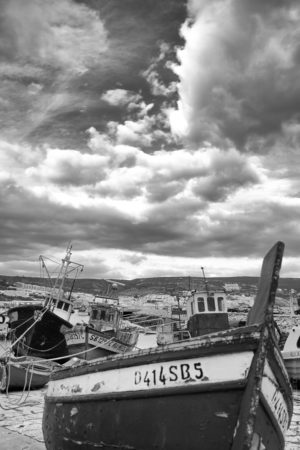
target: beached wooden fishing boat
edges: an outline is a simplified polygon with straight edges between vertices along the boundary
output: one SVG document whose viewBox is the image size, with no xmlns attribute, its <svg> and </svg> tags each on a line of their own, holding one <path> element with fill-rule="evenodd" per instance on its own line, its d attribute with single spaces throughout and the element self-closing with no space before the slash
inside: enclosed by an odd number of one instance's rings
<svg viewBox="0 0 300 450">
<path fill-rule="evenodd" d="M 49 380 L 50 374 L 56 369 L 61 367 L 61 365 L 55 362 L 47 360 L 41 360 L 40 358 L 28 357 L 25 356 L 16 358 L 12 356 L 7 359 L 0 360 L 0 389 L 2 392 L 14 389 L 16 390 L 21 389 L 28 390 L 43 387 Z"/>
<path fill-rule="evenodd" d="M 122 354 L 131 351 L 135 346 L 137 342 L 140 331 L 132 329 L 128 330 L 124 329 L 125 330 L 120 329 L 116 331 L 112 330 L 100 331 L 94 329 L 87 325 L 76 325 L 71 329 L 64 332 L 65 337 L 68 349 L 69 356 L 75 355 L 82 359 L 89 360 L 120 353 Z"/>
<path fill-rule="evenodd" d="M 57 277 L 53 283 L 45 264 L 44 257 L 40 256 L 41 261 L 48 274 L 51 287 L 46 298 L 44 305 L 29 304 L 16 306 L 7 310 L 8 324 L 8 331 L 7 335 L 10 346 L 5 349 L 0 356 L 1 371 L 0 378 L 5 389 L 25 389 L 35 387 L 40 387 L 47 383 L 50 375 L 54 367 L 58 367 L 72 358 L 69 356 L 64 331 L 73 327 L 70 321 L 72 310 L 71 291 L 66 297 L 65 292 L 65 283 L 71 273 L 73 276 L 72 288 L 79 271 L 82 271 L 83 265 L 71 261 L 71 248 L 69 244 L 65 258 L 62 261 Z M 56 360 L 59 364 L 52 361 Z"/>
<path fill-rule="evenodd" d="M 189 292 L 187 297 L 186 314 L 186 328 L 182 328 L 181 321 L 165 320 L 157 329 L 157 344 L 162 346 L 170 343 L 195 337 L 222 330 L 229 329 L 229 321 L 226 302 L 226 296 L 224 290 L 214 290 L 210 289 L 204 277 L 206 289 L 202 290 L 194 290 Z"/>
<path fill-rule="evenodd" d="M 11 344 L 11 350 L 15 356 L 28 356 L 46 359 L 57 358 L 64 358 L 68 359 L 68 352 L 64 334 L 61 332 L 66 329 L 72 328 L 72 324 L 57 315 L 52 311 L 40 305 L 26 305 L 12 308 L 8 311 L 9 322 L 8 324 L 9 328 L 8 337 Z"/>
<path fill-rule="evenodd" d="M 279 241 L 265 257 L 257 296 L 245 327 L 225 330 L 193 338 L 185 342 L 171 344 L 163 347 L 104 358 L 73 368 L 60 370 L 51 375 L 45 400 L 43 420 L 43 432 L 47 450 L 110 448 L 149 450 L 157 449 L 170 450 L 197 449 L 266 450 L 282 450 L 284 446 L 284 435 L 289 426 L 293 408 L 291 387 L 277 342 L 273 318 L 273 309 L 284 245 Z"/>
<path fill-rule="evenodd" d="M 118 298 L 106 296 L 97 296 L 89 305 L 90 314 L 88 324 L 84 325 L 80 324 L 76 325 L 70 330 L 65 329 L 64 333 L 66 340 L 69 355 L 76 355 L 80 358 L 90 360 L 101 357 L 119 353 L 125 353 L 132 350 L 135 346 L 137 342 L 139 334 L 138 328 L 129 322 L 123 320 L 123 310 L 118 304 Z"/>
<path fill-rule="evenodd" d="M 46 265 L 44 256 L 40 256 L 41 265 L 46 271 L 48 275 L 51 287 L 46 298 L 44 305 L 35 305 L 31 304 L 18 306 L 11 308 L 7 311 L 8 321 L 8 338 L 11 342 L 11 346 L 10 350 L 16 357 L 23 356 L 35 357 L 45 359 L 49 359 L 58 358 L 61 363 L 69 359 L 67 346 L 64 334 L 64 331 L 70 329 L 73 325 L 70 321 L 72 310 L 71 291 L 65 296 L 65 284 L 71 273 L 73 277 L 72 288 L 76 279 L 78 272 L 84 270 L 82 265 L 71 261 L 71 245 L 68 245 L 66 256 L 62 260 L 57 277 L 53 282 Z"/>
</svg>

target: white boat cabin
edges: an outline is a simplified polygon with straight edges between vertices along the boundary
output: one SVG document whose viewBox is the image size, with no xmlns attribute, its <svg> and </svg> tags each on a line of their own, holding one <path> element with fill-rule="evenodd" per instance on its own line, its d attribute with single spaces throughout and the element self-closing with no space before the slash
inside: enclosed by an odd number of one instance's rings
<svg viewBox="0 0 300 450">
<path fill-rule="evenodd" d="M 227 314 L 227 310 L 225 293 L 221 291 L 216 291 L 212 292 L 208 291 L 196 291 L 191 293 L 187 301 L 187 319 L 188 319 L 196 314 L 207 314 L 222 313 Z"/>
<path fill-rule="evenodd" d="M 294 326 L 291 330 L 285 343 L 283 350 L 283 352 L 299 352 L 300 350 L 300 327 Z"/>
<path fill-rule="evenodd" d="M 63 296 L 61 298 L 57 298 L 53 297 L 54 298 L 49 297 L 46 299 L 45 306 L 47 306 L 51 301 L 50 309 L 52 312 L 61 318 L 67 321 L 70 321 L 70 318 L 73 311 L 73 304 L 71 300 Z"/>
<path fill-rule="evenodd" d="M 213 291 L 206 290 L 202 291 L 195 291 L 191 293 L 187 300 L 187 327 L 192 337 L 199 336 L 227 329 L 229 328 L 228 314 L 227 309 L 225 292 L 221 291 Z"/>
<path fill-rule="evenodd" d="M 120 328 L 123 315 L 122 310 L 117 306 L 107 302 L 108 303 L 102 302 L 97 301 L 90 304 L 90 317 L 89 324 L 95 329 L 99 331 L 112 330 L 116 331 Z"/>
</svg>

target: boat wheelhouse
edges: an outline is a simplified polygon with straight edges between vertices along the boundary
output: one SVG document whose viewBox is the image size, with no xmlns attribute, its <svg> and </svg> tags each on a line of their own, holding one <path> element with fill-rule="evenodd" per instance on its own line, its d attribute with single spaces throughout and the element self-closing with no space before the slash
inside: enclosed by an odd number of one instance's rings
<svg viewBox="0 0 300 450">
<path fill-rule="evenodd" d="M 106 295 L 101 296 L 99 295 L 95 297 L 94 301 L 89 303 L 90 315 L 88 324 L 84 325 L 75 325 L 72 330 L 66 330 L 65 335 L 69 354 L 81 358 L 89 360 L 118 353 L 125 353 L 132 350 L 138 341 L 139 331 L 135 325 L 129 326 L 129 321 L 123 321 L 123 309 L 119 305 L 118 297 Z"/>
<path fill-rule="evenodd" d="M 192 337 L 199 336 L 221 330 L 229 329 L 229 323 L 226 302 L 226 296 L 224 291 L 213 291 L 208 289 L 201 291 L 192 291 L 187 301 L 187 327 Z"/>
</svg>

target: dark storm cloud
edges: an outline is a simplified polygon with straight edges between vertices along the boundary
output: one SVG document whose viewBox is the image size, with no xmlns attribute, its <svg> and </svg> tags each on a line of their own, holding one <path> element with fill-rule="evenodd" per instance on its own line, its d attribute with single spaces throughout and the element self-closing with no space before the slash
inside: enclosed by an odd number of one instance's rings
<svg viewBox="0 0 300 450">
<path fill-rule="evenodd" d="M 0 127 L 2 136 L 15 140 L 23 141 L 29 138 L 40 127 L 45 123 L 49 124 L 57 114 L 68 113 L 73 110 L 79 110 L 79 105 L 83 103 L 81 94 L 72 90 L 72 82 L 98 63 L 100 57 L 106 50 L 106 31 L 97 13 L 83 5 L 74 4 L 71 0 L 55 0 L 50 3 L 43 0 L 29 0 L 25 2 L 18 0 L 3 1 L 1 10 L 0 47 L 1 62 L 0 71 L 1 86 L 0 91 L 0 102 L 4 107 L 0 116 Z M 61 122 L 62 133 L 66 130 Z"/>
<path fill-rule="evenodd" d="M 248 164 L 247 160 L 240 156 L 238 152 L 230 150 L 227 153 L 214 155 L 211 162 L 211 170 L 206 173 L 205 176 L 196 181 L 193 187 L 193 192 L 208 201 L 215 202 L 225 200 L 231 193 L 235 193 L 239 188 L 255 184 L 259 182 L 259 177 L 253 167 Z"/>
<path fill-rule="evenodd" d="M 187 42 L 185 48 L 179 55 L 181 65 L 177 71 L 181 79 L 180 95 L 185 106 L 185 111 L 190 137 L 194 142 L 209 141 L 224 147 L 228 141 L 234 142 L 239 148 L 247 145 L 250 136 L 266 136 L 281 131 L 281 125 L 292 119 L 299 120 L 300 81 L 298 76 L 299 68 L 299 56 L 300 28 L 299 24 L 300 10 L 298 1 L 268 1 L 258 2 L 231 0 L 223 1 L 200 1 L 194 0 L 189 2 L 192 22 L 184 27 L 182 32 Z"/>
<path fill-rule="evenodd" d="M 0 1 L 0 135 L 0 219 L 2 258 L 10 269 L 14 267 L 29 272 L 37 256 L 47 250 L 65 249 L 67 241 L 73 241 L 76 250 L 92 269 L 87 268 L 87 274 L 121 276 L 129 266 L 130 276 L 155 273 L 178 273 L 185 257 L 192 268 L 202 258 L 237 258 L 236 268 L 238 273 L 240 258 L 260 256 L 278 239 L 286 240 L 290 255 L 297 256 L 300 183 L 298 179 L 300 122 L 298 121 L 300 9 L 296 1 L 190 0 L 188 22 L 184 0 L 158 0 L 27 0 Z"/>
<path fill-rule="evenodd" d="M 122 87 L 136 91 L 143 89 L 146 101 L 150 102 L 151 94 L 143 73 L 148 67 L 153 58 L 159 55 L 161 43 L 165 41 L 174 42 L 179 41 L 178 28 L 185 14 L 185 6 L 183 1 L 168 0 L 167 2 L 151 1 L 109 0 L 75 2 L 71 0 L 55 0 L 50 3 L 43 0 L 8 0 L 2 2 L 0 21 L 0 50 L 1 60 L 0 77 L 2 81 L 0 91 L 0 104 L 5 107 L 5 113 L 1 118 L 2 136 L 43 144 L 45 142 L 65 148 L 76 145 L 85 146 L 85 130 L 92 126 L 104 129 L 108 121 L 118 117 L 100 100 L 102 95 L 107 89 Z M 167 70 L 169 78 L 176 79 L 171 70 Z"/>
</svg>

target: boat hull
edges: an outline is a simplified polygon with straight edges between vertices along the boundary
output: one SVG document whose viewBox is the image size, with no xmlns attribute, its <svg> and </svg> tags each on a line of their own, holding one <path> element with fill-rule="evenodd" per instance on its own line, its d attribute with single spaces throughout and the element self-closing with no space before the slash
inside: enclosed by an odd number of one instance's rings
<svg viewBox="0 0 300 450">
<path fill-rule="evenodd" d="M 88 360 L 92 360 L 110 355 L 129 352 L 133 348 L 137 341 L 138 333 L 135 331 L 131 333 L 127 332 L 130 337 L 134 332 L 134 337 L 133 344 L 129 344 L 119 339 L 116 333 L 109 331 L 102 332 L 85 326 L 75 326 L 72 330 L 65 331 L 65 335 L 68 351 L 69 356 L 77 356 L 80 358 Z"/>
<path fill-rule="evenodd" d="M 43 387 L 49 380 L 50 375 L 55 368 L 59 367 L 59 365 L 52 362 L 44 361 L 46 362 L 40 361 L 37 363 L 33 358 L 27 357 L 23 357 L 19 358 L 13 358 L 7 361 L 0 362 L 0 390 L 4 391 L 8 390 L 35 389 Z"/>
<path fill-rule="evenodd" d="M 196 392 L 192 390 L 188 393 L 178 392 L 168 396 L 160 394 L 150 397 L 143 397 L 106 401 L 97 399 L 60 404 L 54 403 L 48 403 L 45 419 L 44 434 L 49 437 L 46 442 L 47 449 L 93 449 L 99 447 L 107 449 L 115 448 L 132 449 L 164 449 L 168 450 L 199 449 L 199 442 L 206 442 L 206 449 L 217 448 L 227 449 L 232 437 L 238 414 L 238 405 L 240 404 L 243 390 L 239 387 L 232 388 L 221 386 L 218 391 L 208 392 Z M 65 428 L 64 415 L 73 419 L 69 434 Z M 187 429 L 197 430 L 196 436 L 182 431 Z M 217 406 L 219 410 L 219 416 L 214 414 Z M 224 417 L 231 418 L 224 421 Z"/>
<path fill-rule="evenodd" d="M 71 449 L 114 448 L 147 450 L 162 449 L 166 450 L 199 449 L 202 443 L 204 449 L 231 449 L 243 402 L 248 388 L 248 374 L 255 359 L 255 349 L 247 339 L 236 346 L 232 346 L 232 336 L 225 349 L 221 339 L 214 345 L 194 346 L 192 341 L 185 345 L 170 346 L 168 352 L 163 352 L 159 349 L 128 356 L 109 358 L 76 369 L 63 374 L 50 381 L 45 401 L 43 429 L 47 450 Z M 279 394 L 279 382 L 274 374 L 278 368 L 271 368 L 271 362 L 266 362 L 264 383 L 257 406 L 253 438 L 258 435 L 267 449 L 275 450 L 284 449 L 284 433 L 288 426 L 291 414 L 286 395 Z M 272 404 L 276 400 L 276 407 L 280 412 L 280 416 Z"/>
<path fill-rule="evenodd" d="M 295 380 L 300 383 L 300 354 L 299 350 L 298 352 L 294 351 L 296 352 L 282 352 L 286 369 L 290 378 L 290 379 Z"/>
</svg>

